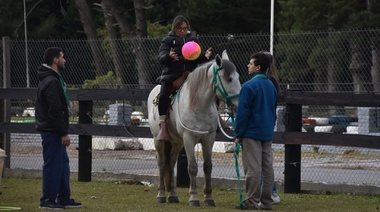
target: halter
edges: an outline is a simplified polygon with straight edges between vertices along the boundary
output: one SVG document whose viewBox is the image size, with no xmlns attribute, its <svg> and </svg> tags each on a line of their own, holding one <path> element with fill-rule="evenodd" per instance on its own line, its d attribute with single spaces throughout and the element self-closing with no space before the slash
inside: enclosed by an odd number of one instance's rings
<svg viewBox="0 0 380 212">
<path fill-rule="evenodd" d="M 231 106 L 231 100 L 239 97 L 239 94 L 236 94 L 232 96 L 229 96 L 225 89 L 218 73 L 224 67 L 216 68 L 216 64 L 213 68 L 213 82 L 214 92 L 219 91 L 222 96 L 226 101 L 227 106 L 230 108 Z M 218 125 L 223 135 L 230 139 L 232 139 L 235 137 L 230 136 L 226 133 L 221 125 L 219 118 L 218 121 Z M 234 128 L 235 126 L 235 121 L 232 112 L 229 112 L 228 114 L 231 119 L 231 121 Z M 220 83 L 217 82 L 219 81 Z"/>
<path fill-rule="evenodd" d="M 222 96 L 226 101 L 228 107 L 232 106 L 231 105 L 231 99 L 237 98 L 240 95 L 238 94 L 232 96 L 228 96 L 228 94 L 225 89 L 218 73 L 221 70 L 223 70 L 223 66 L 217 68 L 217 65 L 213 65 L 213 89 L 216 94 L 217 89 L 221 94 Z M 178 119 L 182 127 L 189 131 L 195 132 L 201 134 L 205 134 L 209 133 L 214 132 L 217 130 L 207 131 L 203 131 L 193 130 L 184 126 L 179 115 L 179 108 L 177 105 L 177 109 Z M 177 102 L 179 102 L 180 93 L 182 88 L 185 83 L 183 83 L 179 90 L 178 89 L 177 98 Z M 232 119 L 233 125 L 234 123 L 234 122 L 233 118 L 230 113 L 229 115 Z M 219 118 L 218 120 L 218 124 L 220 127 Z M 228 138 L 229 136 L 227 135 L 223 132 Z M 219 81 L 220 83 L 217 82 Z"/>
<path fill-rule="evenodd" d="M 215 92 L 218 91 L 219 91 L 222 96 L 226 101 L 228 107 L 230 107 L 231 103 L 231 100 L 235 98 L 239 97 L 239 94 L 236 94 L 232 96 L 229 96 L 224 87 L 219 74 L 218 73 L 219 71 L 223 69 L 223 67 L 222 66 L 218 68 L 214 64 L 213 71 L 213 88 Z M 219 81 L 220 83 L 217 82 Z"/>
</svg>

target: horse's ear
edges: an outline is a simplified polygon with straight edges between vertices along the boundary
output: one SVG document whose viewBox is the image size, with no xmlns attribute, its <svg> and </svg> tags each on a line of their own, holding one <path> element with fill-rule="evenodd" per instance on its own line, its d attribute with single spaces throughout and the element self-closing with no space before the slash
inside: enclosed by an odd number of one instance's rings
<svg viewBox="0 0 380 212">
<path fill-rule="evenodd" d="M 222 59 L 229 60 L 228 53 L 227 55 L 227 50 L 224 50 L 222 53 Z"/>
<path fill-rule="evenodd" d="M 222 65 L 222 59 L 219 55 L 218 53 L 215 57 L 216 65 L 217 63 L 218 67 L 221 67 Z"/>
</svg>

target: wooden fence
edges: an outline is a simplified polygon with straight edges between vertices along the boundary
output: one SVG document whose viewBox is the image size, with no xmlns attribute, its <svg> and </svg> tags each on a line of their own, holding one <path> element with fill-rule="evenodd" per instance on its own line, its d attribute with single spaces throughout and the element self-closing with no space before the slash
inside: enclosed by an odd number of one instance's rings
<svg viewBox="0 0 380 212">
<path fill-rule="evenodd" d="M 356 147 L 380 149 L 380 139 L 378 136 L 324 133 L 318 133 L 318 137 L 313 133 L 305 133 L 301 132 L 302 126 L 302 105 L 318 105 L 368 107 L 380 107 L 380 95 L 372 94 L 332 93 L 313 93 L 287 90 L 278 98 L 279 104 L 285 104 L 285 132 L 275 132 L 274 143 L 281 144 L 285 144 L 285 161 L 284 184 L 284 191 L 288 193 L 298 193 L 301 189 L 301 171 L 300 167 L 301 157 L 301 144 L 323 145 Z M 79 123 L 70 125 L 70 134 L 74 134 L 79 135 L 79 161 L 78 180 L 83 181 L 91 181 L 91 166 L 92 160 L 91 156 L 92 140 L 92 135 L 105 136 L 123 136 L 128 137 L 151 138 L 151 134 L 148 127 L 127 126 L 101 125 L 93 124 L 91 119 L 93 100 L 139 100 L 146 101 L 150 90 L 138 89 L 131 90 L 125 89 L 103 90 L 68 90 L 70 100 L 79 100 Z M 36 93 L 36 89 L 2 88 L 0 91 L 0 98 L 1 102 L 0 109 L 0 131 L 1 135 L 0 140 L 0 146 L 5 148 L 6 154 L 11 155 L 10 148 L 11 144 L 10 139 L 10 133 L 38 133 L 35 129 L 35 124 L 31 123 L 11 123 L 11 110 L 10 99 L 16 99 L 21 100 L 34 99 Z M 216 140 L 221 141 L 231 141 L 218 132 Z M 10 167 L 10 162 L 8 158 L 5 163 L 6 167 Z"/>
</svg>

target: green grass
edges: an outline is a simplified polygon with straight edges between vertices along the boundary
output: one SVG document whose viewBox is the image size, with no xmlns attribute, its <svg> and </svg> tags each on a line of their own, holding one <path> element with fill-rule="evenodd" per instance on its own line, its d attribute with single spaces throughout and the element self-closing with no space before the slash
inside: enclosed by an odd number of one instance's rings
<svg viewBox="0 0 380 212">
<path fill-rule="evenodd" d="M 130 185 L 124 182 L 106 181 L 80 182 L 73 180 L 71 182 L 72 196 L 75 200 L 83 203 L 82 209 L 70 209 L 74 211 L 110 211 L 114 212 L 123 211 L 215 211 L 219 212 L 230 211 L 239 211 L 232 208 L 239 203 L 239 196 L 236 190 L 218 188 L 214 188 L 213 192 L 217 207 L 213 208 L 207 208 L 203 206 L 194 208 L 188 207 L 188 189 L 184 188 L 178 188 L 177 191 L 181 202 L 177 204 L 156 204 L 155 199 L 157 192 L 157 186 L 150 187 L 143 185 Z M 380 211 L 380 196 L 372 196 L 345 194 L 288 194 L 280 193 L 281 203 L 274 206 L 274 211 L 285 211 L 289 212 L 310 211 L 337 211 L 341 212 L 352 211 Z M 41 179 L 19 178 L 3 178 L 0 187 L 0 206 L 8 206 L 21 207 L 23 211 L 40 211 L 38 207 L 41 194 Z M 199 187 L 198 192 L 203 190 Z M 200 197 L 204 196 L 199 192 Z"/>
</svg>

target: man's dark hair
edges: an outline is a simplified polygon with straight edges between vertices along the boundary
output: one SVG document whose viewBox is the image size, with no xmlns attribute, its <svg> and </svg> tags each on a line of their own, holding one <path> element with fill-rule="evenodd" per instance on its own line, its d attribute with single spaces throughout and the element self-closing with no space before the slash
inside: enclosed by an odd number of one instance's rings
<svg viewBox="0 0 380 212">
<path fill-rule="evenodd" d="M 62 49 L 58 47 L 51 47 L 47 49 L 44 54 L 44 63 L 46 63 L 48 65 L 52 65 L 52 64 L 54 60 L 54 58 L 59 58 L 60 56 L 61 51 L 62 53 Z"/>
<path fill-rule="evenodd" d="M 271 63 L 271 61 L 267 54 L 262 52 L 258 52 L 251 55 L 250 59 L 255 59 L 255 66 L 261 65 L 260 66 L 260 71 L 265 72 L 266 72 Z"/>
</svg>

